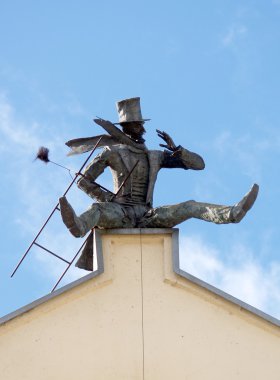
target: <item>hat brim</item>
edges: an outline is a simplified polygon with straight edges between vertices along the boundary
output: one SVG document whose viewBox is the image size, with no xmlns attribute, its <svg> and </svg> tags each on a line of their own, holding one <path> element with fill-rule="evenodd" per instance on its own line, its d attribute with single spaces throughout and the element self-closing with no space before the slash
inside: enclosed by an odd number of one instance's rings
<svg viewBox="0 0 280 380">
<path fill-rule="evenodd" d="M 138 122 L 143 122 L 152 120 L 150 119 L 142 119 L 140 120 L 134 120 L 121 122 L 115 123 L 113 124 L 118 125 L 127 123 Z"/>
</svg>

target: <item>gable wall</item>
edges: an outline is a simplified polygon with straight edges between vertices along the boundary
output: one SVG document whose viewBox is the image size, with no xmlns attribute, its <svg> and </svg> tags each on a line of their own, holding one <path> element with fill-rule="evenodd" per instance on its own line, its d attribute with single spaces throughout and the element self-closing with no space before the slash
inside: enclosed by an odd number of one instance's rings
<svg viewBox="0 0 280 380">
<path fill-rule="evenodd" d="M 172 267 L 172 236 L 170 232 L 152 235 L 118 235 L 107 233 L 102 236 L 105 272 L 45 302 L 0 326 L 0 376 L 5 380 L 32 379 L 132 379 L 224 379 L 278 379 L 280 371 L 279 357 L 280 353 L 279 328 L 213 293 L 174 273 Z"/>
</svg>

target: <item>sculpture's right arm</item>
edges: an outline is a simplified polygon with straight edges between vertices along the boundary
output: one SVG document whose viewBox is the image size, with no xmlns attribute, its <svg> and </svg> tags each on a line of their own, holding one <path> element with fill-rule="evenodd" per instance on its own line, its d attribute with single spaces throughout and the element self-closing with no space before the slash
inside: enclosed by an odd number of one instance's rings
<svg viewBox="0 0 280 380">
<path fill-rule="evenodd" d="M 176 150 L 173 153 L 166 151 L 163 152 L 163 158 L 162 167 L 167 168 L 179 168 L 197 170 L 202 170 L 205 168 L 205 164 L 203 158 L 199 155 L 184 148 L 180 146 L 178 146 Z"/>
<path fill-rule="evenodd" d="M 203 158 L 199 155 L 186 149 L 179 145 L 178 147 L 168 133 L 157 129 L 157 133 L 160 138 L 164 140 L 165 144 L 158 144 L 162 147 L 168 149 L 163 152 L 163 158 L 161 167 L 170 168 L 178 168 L 198 170 L 202 170 L 205 168 L 205 164 Z"/>
<path fill-rule="evenodd" d="M 99 202 L 105 202 L 111 200 L 112 194 L 102 189 L 96 184 L 94 182 L 98 176 L 102 174 L 108 165 L 108 150 L 106 149 L 96 157 L 86 168 L 83 177 L 78 180 L 77 184 L 79 188 L 92 198 L 97 200 Z"/>
</svg>

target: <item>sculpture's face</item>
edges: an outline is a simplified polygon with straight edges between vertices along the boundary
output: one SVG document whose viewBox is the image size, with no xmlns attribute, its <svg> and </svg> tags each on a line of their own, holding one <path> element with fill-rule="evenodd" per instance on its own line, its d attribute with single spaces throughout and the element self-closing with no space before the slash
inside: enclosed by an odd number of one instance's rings
<svg viewBox="0 0 280 380">
<path fill-rule="evenodd" d="M 145 132 L 146 132 L 144 126 L 144 122 L 140 122 L 136 121 L 138 122 L 130 122 L 122 123 L 120 124 L 122 128 L 124 133 L 133 139 L 138 142 L 144 142 L 143 138 L 142 137 Z"/>
</svg>

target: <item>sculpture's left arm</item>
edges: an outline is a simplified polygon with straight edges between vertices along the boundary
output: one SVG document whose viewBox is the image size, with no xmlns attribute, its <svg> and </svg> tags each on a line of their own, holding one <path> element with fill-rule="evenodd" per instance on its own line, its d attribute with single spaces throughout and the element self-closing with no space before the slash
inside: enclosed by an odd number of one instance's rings
<svg viewBox="0 0 280 380">
<path fill-rule="evenodd" d="M 181 146 L 176 146 L 174 142 L 170 136 L 166 132 L 157 130 L 158 136 L 162 138 L 167 144 L 159 144 L 163 147 L 168 149 L 163 152 L 163 159 L 161 167 L 168 168 L 178 168 L 198 170 L 202 170 L 205 168 L 205 164 L 203 158 L 199 155 L 186 149 Z"/>
</svg>

